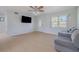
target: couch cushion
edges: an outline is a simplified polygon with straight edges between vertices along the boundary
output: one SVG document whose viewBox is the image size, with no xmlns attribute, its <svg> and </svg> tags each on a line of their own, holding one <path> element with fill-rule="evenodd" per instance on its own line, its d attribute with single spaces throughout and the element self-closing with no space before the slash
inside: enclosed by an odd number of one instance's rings
<svg viewBox="0 0 79 59">
<path fill-rule="evenodd" d="M 57 51 L 66 52 L 74 52 L 79 51 L 74 45 L 71 41 L 66 40 L 62 40 L 58 39 L 60 40 L 55 40 L 55 47 Z"/>
<path fill-rule="evenodd" d="M 55 47 L 56 51 L 61 52 L 79 52 L 77 50 L 71 49 L 67 47 L 56 44 Z"/>
</svg>

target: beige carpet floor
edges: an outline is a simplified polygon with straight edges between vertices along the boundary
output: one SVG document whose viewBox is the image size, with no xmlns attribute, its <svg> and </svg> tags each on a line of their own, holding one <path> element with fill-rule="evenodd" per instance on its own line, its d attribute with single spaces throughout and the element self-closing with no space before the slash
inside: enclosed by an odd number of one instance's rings
<svg viewBox="0 0 79 59">
<path fill-rule="evenodd" d="M 54 41 L 54 40 L 56 36 L 51 34 L 44 33 L 40 32 L 33 32 L 25 34 L 15 36 L 13 37 L 7 38 L 7 41 L 2 43 L 0 43 L 0 52 L 55 52 Z"/>
</svg>

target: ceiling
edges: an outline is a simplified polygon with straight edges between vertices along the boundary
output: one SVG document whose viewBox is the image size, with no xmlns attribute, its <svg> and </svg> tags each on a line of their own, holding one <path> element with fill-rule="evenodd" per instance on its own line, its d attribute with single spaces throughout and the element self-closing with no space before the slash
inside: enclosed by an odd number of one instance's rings
<svg viewBox="0 0 79 59">
<path fill-rule="evenodd" d="M 0 10 L 5 11 L 9 11 L 21 13 L 25 14 L 30 13 L 32 13 L 32 11 L 27 11 L 29 10 L 33 10 L 28 6 L 0 6 Z M 46 11 L 40 14 L 48 13 L 52 13 L 61 11 L 65 10 L 76 7 L 74 6 L 44 6 L 44 10 Z"/>
</svg>

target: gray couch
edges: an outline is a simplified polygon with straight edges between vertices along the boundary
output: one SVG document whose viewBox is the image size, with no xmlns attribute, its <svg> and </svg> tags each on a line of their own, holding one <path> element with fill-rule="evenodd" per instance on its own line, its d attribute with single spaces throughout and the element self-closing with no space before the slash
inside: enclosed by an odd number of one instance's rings
<svg viewBox="0 0 79 59">
<path fill-rule="evenodd" d="M 78 46 L 79 40 L 78 41 L 79 38 L 79 34 L 78 32 L 75 38 L 73 43 L 71 37 L 66 37 L 62 36 L 59 34 L 57 39 L 55 41 L 55 45 L 56 51 L 63 52 L 78 52 L 79 50 L 79 44 Z M 78 29 L 78 31 L 79 31 L 79 30 Z"/>
</svg>

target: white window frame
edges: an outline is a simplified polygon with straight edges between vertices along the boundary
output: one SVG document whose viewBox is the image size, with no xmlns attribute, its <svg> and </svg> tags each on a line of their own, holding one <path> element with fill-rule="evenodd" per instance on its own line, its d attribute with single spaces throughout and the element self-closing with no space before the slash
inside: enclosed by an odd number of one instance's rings
<svg viewBox="0 0 79 59">
<path fill-rule="evenodd" d="M 69 20 L 69 16 L 67 15 L 61 15 L 59 16 L 52 16 L 51 21 L 51 27 L 53 28 L 66 28 L 67 26 L 67 21 Z M 60 17 L 62 16 L 67 16 L 66 25 L 65 27 L 63 26 L 64 27 L 60 26 L 58 25 L 60 25 L 59 18 Z M 53 17 L 58 17 L 58 21 L 57 26 L 54 27 L 52 23 Z"/>
</svg>

